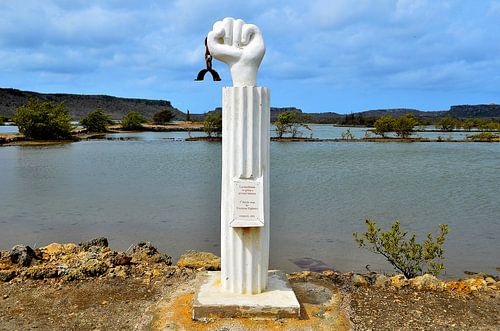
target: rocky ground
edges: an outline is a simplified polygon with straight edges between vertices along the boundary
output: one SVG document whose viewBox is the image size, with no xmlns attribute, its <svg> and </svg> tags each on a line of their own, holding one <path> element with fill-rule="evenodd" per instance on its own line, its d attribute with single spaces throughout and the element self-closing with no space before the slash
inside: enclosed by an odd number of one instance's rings
<svg viewBox="0 0 500 331">
<path fill-rule="evenodd" d="M 139 243 L 126 252 L 111 251 L 104 237 L 78 244 L 53 244 L 34 250 L 26 246 L 18 245 L 7 251 L 0 252 L 0 330 L 162 330 L 166 329 L 185 330 L 267 330 L 271 329 L 296 330 L 386 330 L 390 329 L 413 330 L 498 330 L 500 326 L 499 315 L 499 278 L 479 273 L 460 280 L 446 281 L 427 275 L 408 280 L 401 275 L 390 277 L 376 273 L 358 274 L 329 271 L 318 273 L 306 271 L 289 275 L 289 279 L 301 304 L 301 318 L 260 321 L 245 319 L 210 319 L 203 322 L 191 321 L 191 302 L 204 270 L 219 270 L 221 260 L 209 252 L 186 252 L 174 266 L 170 257 L 157 251 L 150 243 Z"/>
</svg>

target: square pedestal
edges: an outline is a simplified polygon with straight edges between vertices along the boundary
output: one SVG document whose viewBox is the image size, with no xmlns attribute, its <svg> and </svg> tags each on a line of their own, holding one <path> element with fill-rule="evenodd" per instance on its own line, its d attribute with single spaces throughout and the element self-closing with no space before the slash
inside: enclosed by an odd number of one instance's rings
<svg viewBox="0 0 500 331">
<path fill-rule="evenodd" d="M 268 272 L 267 288 L 263 293 L 250 295 L 230 293 L 222 289 L 221 285 L 220 272 L 207 272 L 203 281 L 195 296 L 193 304 L 193 319 L 198 320 L 213 317 L 233 318 L 236 317 L 248 317 L 265 319 L 288 318 L 300 318 L 300 305 L 284 273 L 280 271 L 273 270 Z"/>
</svg>

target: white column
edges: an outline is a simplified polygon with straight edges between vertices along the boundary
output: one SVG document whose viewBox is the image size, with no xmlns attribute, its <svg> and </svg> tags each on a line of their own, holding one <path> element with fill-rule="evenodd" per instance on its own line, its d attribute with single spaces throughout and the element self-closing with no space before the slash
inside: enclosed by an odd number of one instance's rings
<svg viewBox="0 0 500 331">
<path fill-rule="evenodd" d="M 221 239 L 221 280 L 223 289 L 233 293 L 248 294 L 258 294 L 265 290 L 268 274 L 269 248 L 269 142 L 270 109 L 269 92 L 267 88 L 251 86 L 223 87 L 223 95 L 222 168 Z"/>
</svg>

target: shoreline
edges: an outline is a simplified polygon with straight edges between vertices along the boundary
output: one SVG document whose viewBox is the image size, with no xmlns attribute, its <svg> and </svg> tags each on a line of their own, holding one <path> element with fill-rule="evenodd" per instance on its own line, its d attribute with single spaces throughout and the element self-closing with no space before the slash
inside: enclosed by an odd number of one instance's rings
<svg viewBox="0 0 500 331">
<path fill-rule="evenodd" d="M 172 266 L 172 256 L 160 252 L 149 242 L 142 242 L 132 245 L 125 251 L 114 251 L 109 246 L 107 237 L 100 237 L 78 243 L 52 243 L 35 249 L 23 244 L 16 244 L 9 250 L 0 250 L 0 283 L 21 280 L 31 280 L 55 278 L 59 278 L 63 281 L 70 281 L 104 275 L 110 271 L 114 273 L 113 268 L 125 265 L 156 263 L 163 263 L 167 266 Z M 195 269 L 204 268 L 208 270 L 220 270 L 220 258 L 213 253 L 188 250 L 179 256 L 177 264 L 183 267 L 189 265 L 196 264 Z M 368 270 L 364 273 L 344 272 L 333 269 L 319 269 L 300 268 L 295 271 L 291 271 L 291 274 L 306 272 L 320 273 L 324 272 L 350 275 L 357 274 L 372 278 L 376 275 L 386 275 L 396 276 L 401 280 L 406 278 L 402 275 Z M 92 254 L 91 259 L 99 259 L 108 265 L 101 272 L 89 273 L 84 269 L 80 268 L 82 262 L 88 261 L 89 256 L 83 253 L 102 250 L 103 255 L 99 256 Z M 438 280 L 444 283 L 453 282 L 479 275 L 484 278 L 489 277 L 497 281 L 500 291 L 500 275 L 496 276 L 479 271 L 471 271 L 463 270 L 464 277 L 443 277 Z M 56 265 L 62 263 L 67 264 L 65 269 L 61 271 L 60 268 L 53 269 Z M 76 273 L 70 271 L 73 267 L 77 268 Z M 36 270 L 35 274 L 29 271 Z M 47 268 L 46 272 L 40 271 Z"/>
<path fill-rule="evenodd" d="M 345 142 L 368 142 L 387 143 L 391 142 L 400 143 L 412 143 L 416 142 L 435 143 L 457 142 L 461 143 L 478 142 L 500 142 L 500 138 L 489 140 L 484 139 L 480 140 L 466 139 L 446 139 L 438 140 L 440 139 L 417 138 L 387 138 L 389 137 L 381 138 L 355 138 L 351 139 L 333 138 L 304 138 L 298 137 L 294 138 L 290 137 L 272 137 L 269 139 L 273 142 Z M 220 142 L 222 141 L 222 137 L 192 137 L 190 138 L 186 138 L 185 141 L 197 141 Z"/>
<path fill-rule="evenodd" d="M 114 140 L 105 138 L 106 134 L 126 133 L 137 132 L 135 133 L 148 132 L 204 132 L 203 122 L 182 122 L 180 123 L 161 125 L 143 124 L 143 128 L 138 130 L 122 130 L 119 125 L 112 125 L 107 132 L 97 133 L 88 132 L 83 129 L 75 129 L 71 138 L 63 140 L 29 140 L 19 133 L 0 133 L 0 147 L 5 146 L 32 146 L 61 144 L 85 140 L 101 139 Z M 418 137 L 409 137 L 405 138 L 393 137 L 370 137 L 346 139 L 340 138 L 325 138 L 287 137 L 271 137 L 270 140 L 276 142 L 376 142 L 380 143 L 393 142 L 405 143 L 424 142 L 500 142 L 500 137 L 495 138 L 461 139 L 451 139 L 440 137 L 433 139 Z M 202 137 L 191 137 L 183 139 L 185 141 L 195 141 L 218 142 L 223 139 L 220 137 L 212 137 L 204 136 Z M 470 131 L 458 130 L 449 131 L 433 130 L 416 130 L 413 132 L 440 132 L 444 134 L 448 134 L 456 132 L 462 133 Z M 470 134 L 478 134 L 483 133 L 482 131 L 471 131 Z M 116 139 L 119 140 L 128 140 L 126 139 Z M 483 131 L 487 132 L 496 133 L 489 131 Z"/>
<path fill-rule="evenodd" d="M 276 328 L 288 330 L 308 329 L 367 329 L 375 325 L 382 329 L 437 329 L 448 327 L 461 330 L 476 329 L 495 329 L 498 325 L 500 294 L 499 277 L 478 273 L 459 279 L 444 281 L 428 274 L 408 279 L 401 275 L 393 276 L 371 272 L 360 274 L 351 272 L 343 273 L 332 270 L 320 272 L 303 271 L 292 273 L 287 276 L 301 304 L 301 319 L 260 320 L 211 318 L 204 322 L 191 321 L 191 302 L 205 270 L 220 270 L 220 258 L 211 253 L 188 251 L 174 264 L 170 256 L 160 252 L 150 243 L 138 243 L 124 252 L 111 250 L 103 237 L 79 243 L 55 243 L 33 250 L 27 246 L 18 245 L 9 251 L 0 251 L 0 324 L 10 329 L 50 328 L 91 329 L 147 329 L 162 330 L 169 327 L 189 329 L 221 329 Z"/>
<path fill-rule="evenodd" d="M 496 143 L 500 142 L 500 138 L 490 139 L 439 139 L 417 138 L 355 138 L 351 139 L 333 138 L 295 138 L 287 137 L 281 138 L 275 137 L 271 137 L 270 142 L 291 143 L 301 142 L 306 143 L 322 143 L 326 142 L 331 143 L 385 143 Z M 40 146 L 66 144 L 86 140 L 121 140 L 125 141 L 130 140 L 125 137 L 115 138 L 105 136 L 109 134 L 118 133 L 143 132 L 151 132 L 149 131 L 111 131 L 104 133 L 80 134 L 73 136 L 73 139 L 57 140 L 30 140 L 26 139 L 21 135 L 0 135 L 0 147 L 25 146 Z M 192 142 L 202 141 L 207 142 L 221 142 L 223 137 L 192 137 L 178 140 Z M 150 131 L 153 132 L 182 132 L 173 130 L 171 131 Z"/>
</svg>

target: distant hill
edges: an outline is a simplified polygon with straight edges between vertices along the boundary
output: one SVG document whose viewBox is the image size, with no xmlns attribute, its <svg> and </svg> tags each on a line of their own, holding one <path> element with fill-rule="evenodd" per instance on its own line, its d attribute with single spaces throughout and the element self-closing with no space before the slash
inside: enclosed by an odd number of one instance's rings
<svg viewBox="0 0 500 331">
<path fill-rule="evenodd" d="M 186 119 L 186 114 L 173 107 L 170 101 L 127 98 L 116 97 L 104 95 L 50 94 L 39 93 L 8 88 L 0 88 L 0 115 L 11 116 L 19 106 L 25 105 L 30 97 L 59 102 L 64 102 L 69 113 L 74 119 L 78 119 L 99 107 L 103 108 L 114 119 L 121 119 L 127 112 L 136 111 L 149 119 L 158 111 L 168 108 L 174 112 L 176 121 Z M 398 108 L 394 109 L 378 109 L 348 114 L 339 114 L 334 112 L 312 113 L 305 113 L 308 122 L 317 123 L 340 123 L 348 118 L 353 119 L 368 119 L 372 121 L 382 116 L 387 115 L 395 117 L 403 116 L 408 113 L 412 113 L 419 119 L 432 121 L 445 116 L 450 115 L 456 118 L 493 118 L 500 119 L 500 104 L 482 104 L 480 105 L 461 105 L 451 106 L 449 110 L 435 111 L 423 111 L 415 109 Z M 303 111 L 294 107 L 271 107 L 271 121 L 275 121 L 279 113 L 289 110 Z M 191 114 L 191 120 L 203 120 L 206 114 Z M 221 111 L 220 106 L 212 111 Z"/>
<path fill-rule="evenodd" d="M 442 117 L 446 115 L 446 111 L 423 111 L 415 109 L 399 108 L 393 109 L 381 109 L 364 111 L 360 113 L 355 114 L 361 114 L 365 117 L 370 118 L 368 117 L 377 118 L 383 116 L 401 117 L 409 113 L 413 114 L 416 118 L 437 118 Z"/>
<path fill-rule="evenodd" d="M 12 116 L 17 108 L 25 105 L 30 97 L 57 102 L 57 103 L 64 102 L 66 108 L 73 119 L 78 119 L 99 107 L 105 110 L 106 113 L 111 115 L 113 119 L 120 119 L 127 113 L 131 111 L 137 111 L 150 120 L 156 112 L 167 108 L 173 111 L 175 115 L 175 119 L 185 119 L 185 114 L 172 106 L 170 101 L 162 100 L 135 99 L 131 98 L 123 98 L 104 95 L 53 94 L 47 94 L 7 88 L 0 88 L 0 115 Z"/>
<path fill-rule="evenodd" d="M 414 114 L 417 118 L 424 119 L 435 119 L 450 115 L 456 118 L 500 118 L 500 105 L 494 104 L 482 104 L 480 105 L 461 105 L 451 106 L 449 110 L 435 111 L 423 111 L 415 109 L 408 109 L 404 108 L 398 109 L 385 109 L 369 110 L 353 114 L 356 115 L 360 115 L 366 118 L 377 118 L 383 116 L 389 116 L 398 117 L 403 116 L 408 113 Z"/>
<path fill-rule="evenodd" d="M 472 117 L 491 118 L 500 118 L 500 105 L 496 104 L 482 104 L 478 105 L 463 105 L 451 106 L 449 112 L 450 115 L 457 118 L 468 118 Z"/>
<path fill-rule="evenodd" d="M 380 117 L 385 116 L 400 117 L 410 113 L 420 120 L 424 123 L 435 123 L 437 120 L 446 116 L 451 116 L 458 119 L 472 118 L 495 119 L 500 119 L 500 105 L 493 104 L 487 105 L 465 105 L 451 106 L 449 110 L 433 111 L 423 111 L 415 109 L 400 108 L 390 109 L 378 109 L 348 114 L 326 113 L 320 113 L 308 114 L 310 118 L 309 121 L 315 123 L 334 123 L 352 125 L 372 125 Z"/>
<path fill-rule="evenodd" d="M 276 121 L 276 120 L 278 116 L 281 112 L 294 110 L 299 112 L 302 113 L 302 110 L 295 107 L 271 107 L 270 109 L 271 115 L 270 113 L 271 121 L 272 122 Z M 205 115 L 206 114 L 191 114 L 191 119 L 200 121 L 204 119 Z M 213 110 L 209 112 L 220 112 L 222 111 L 222 107 L 218 107 Z M 308 115 L 310 114 L 306 114 L 304 115 Z"/>
</svg>

